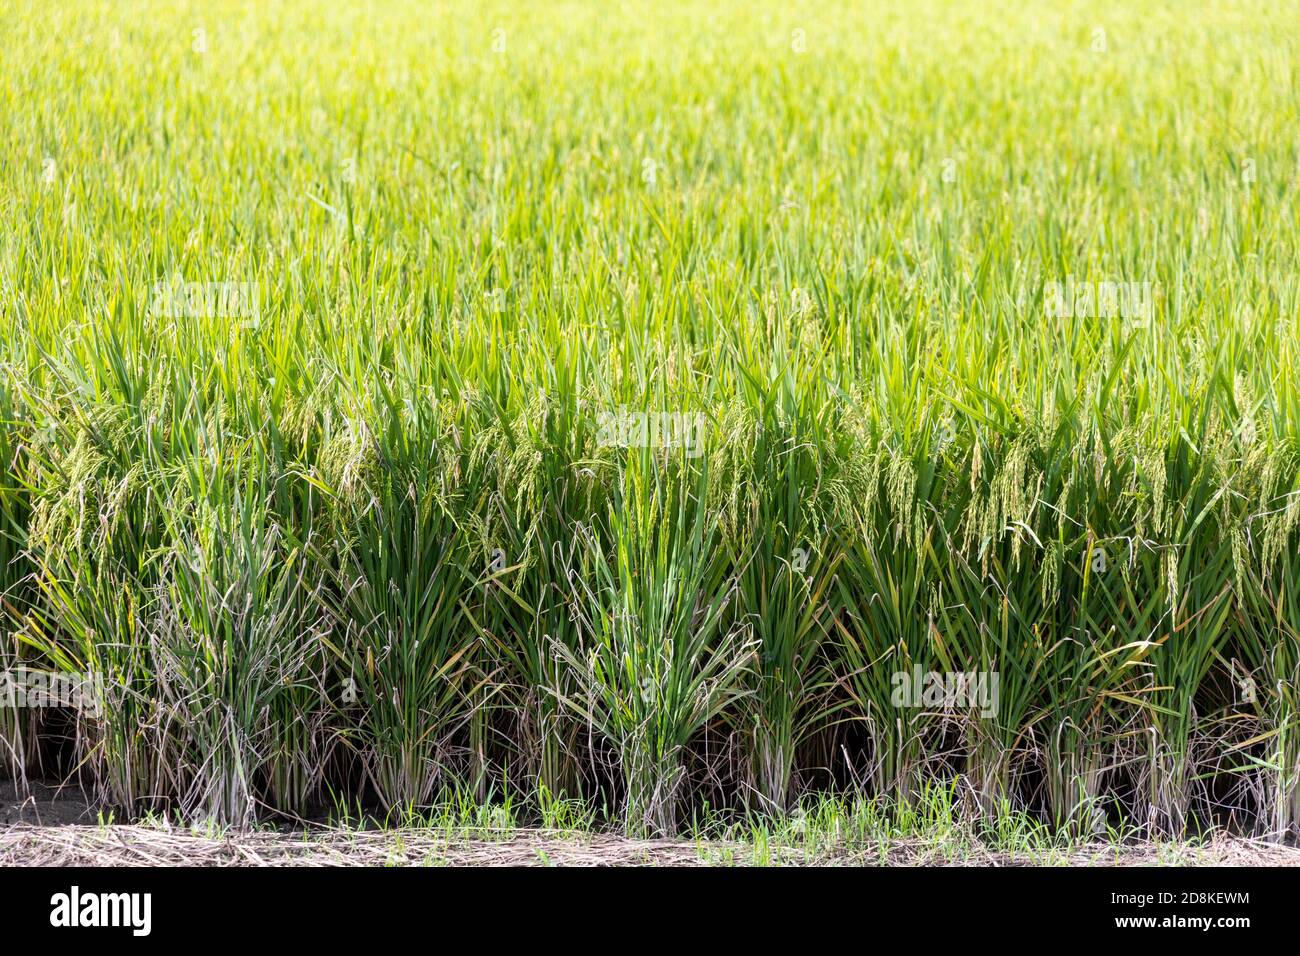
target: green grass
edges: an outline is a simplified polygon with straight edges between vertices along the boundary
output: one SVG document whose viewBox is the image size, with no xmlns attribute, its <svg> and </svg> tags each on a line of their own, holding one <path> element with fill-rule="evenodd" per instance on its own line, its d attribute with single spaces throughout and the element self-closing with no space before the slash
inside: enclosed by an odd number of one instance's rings
<svg viewBox="0 0 1300 956">
<path fill-rule="evenodd" d="M 992 826 L 1009 812 L 1082 839 L 1124 824 L 1177 836 L 1217 823 L 1275 837 L 1300 827 L 1300 280 L 1299 5 L 1045 2 L 1022 9 L 933 0 L 834 3 L 792 12 L 775 3 L 306 4 L 80 4 L 67 9 L 0 0 L 0 217 L 0 664 L 105 675 L 100 714 L 0 707 L 0 775 L 75 775 L 107 805 L 242 825 L 345 805 L 380 814 L 431 814 L 443 793 L 524 793 L 541 817 L 596 813 L 634 830 L 681 831 L 701 812 L 779 819 L 829 791 L 905 805 L 958 780 L 961 818 Z M 913 670 L 998 674 L 995 710 L 897 706 L 892 675 Z M 1051 283 L 1150 283 L 1151 317 L 1047 314 Z M 258 291 L 257 315 L 159 308 L 160 283 L 238 283 Z M 621 447 L 606 427 L 619 410 L 652 415 L 647 447 Z"/>
</svg>

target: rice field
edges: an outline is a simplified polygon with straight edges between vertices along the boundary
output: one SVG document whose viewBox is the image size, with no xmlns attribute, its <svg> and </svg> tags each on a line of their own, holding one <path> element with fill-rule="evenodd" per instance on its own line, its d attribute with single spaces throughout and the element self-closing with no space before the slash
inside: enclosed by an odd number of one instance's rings
<svg viewBox="0 0 1300 956">
<path fill-rule="evenodd" d="M 699 818 L 789 820 L 830 797 L 904 809 L 947 787 L 963 820 L 992 825 L 1012 812 L 1082 841 L 1122 828 L 1164 840 L 1211 830 L 1279 840 L 1300 830 L 1300 3 L 1046 2 L 1018 7 L 949 0 L 630 2 L 115 3 L 0 0 L 0 673 L 0 778 L 72 780 L 126 819 L 162 813 L 229 826 L 342 814 L 411 815 L 456 799 L 532 821 L 571 812 L 640 834 L 682 834 Z"/>
</svg>

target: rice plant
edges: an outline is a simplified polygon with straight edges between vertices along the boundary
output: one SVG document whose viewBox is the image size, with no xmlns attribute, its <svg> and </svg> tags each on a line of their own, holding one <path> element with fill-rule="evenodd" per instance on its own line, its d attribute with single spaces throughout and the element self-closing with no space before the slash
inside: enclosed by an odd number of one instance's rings
<svg viewBox="0 0 1300 956">
<path fill-rule="evenodd" d="M 4 7 L 0 213 L 0 670 L 97 680 L 85 707 L 0 699 L 0 775 L 77 781 L 108 808 L 243 824 L 324 813 L 331 801 L 367 817 L 421 819 L 447 799 L 510 802 L 521 821 L 606 817 L 634 831 L 674 832 L 705 811 L 755 827 L 823 800 L 915 811 L 938 798 L 973 827 L 1023 819 L 1082 840 L 1123 828 L 1178 838 L 1216 825 L 1286 840 L 1300 828 L 1300 500 L 1297 237 L 1296 2 L 1181 10 L 1156 2 L 1046 3 L 1003 11 L 963 0 L 835 2 L 793 12 L 773 3 L 477 3 L 352 5 L 83 3 L 64 10 L 21 0 Z"/>
<path fill-rule="evenodd" d="M 554 650 L 569 667 L 574 690 L 565 703 L 584 717 L 614 747 L 625 788 L 626 818 L 631 827 L 657 833 L 675 833 L 678 807 L 687 783 L 683 755 L 692 737 L 745 693 L 742 682 L 754 648 L 745 626 L 727 627 L 725 612 L 735 585 L 727 580 L 704 497 L 704 475 L 680 474 L 647 451 L 631 453 L 605 528 L 583 531 L 587 546 L 574 586 L 581 595 L 580 637 L 576 649 L 557 643 Z"/>
</svg>

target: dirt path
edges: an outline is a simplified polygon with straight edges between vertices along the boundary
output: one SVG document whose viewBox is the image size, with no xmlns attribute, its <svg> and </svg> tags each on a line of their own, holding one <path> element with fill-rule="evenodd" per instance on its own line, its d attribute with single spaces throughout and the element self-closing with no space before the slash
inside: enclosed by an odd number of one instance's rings
<svg viewBox="0 0 1300 956">
<path fill-rule="evenodd" d="M 240 832 L 211 832 L 172 825 L 102 825 L 79 791 L 33 783 L 24 793 L 9 783 L 0 785 L 0 866 L 349 866 L 418 865 L 539 866 L 864 865 L 945 865 L 1016 866 L 1037 864 L 1103 866 L 1192 865 L 1300 866 L 1300 848 L 1221 836 L 1205 844 L 1143 843 L 1119 847 L 1103 844 L 1029 854 L 1000 853 L 971 841 L 899 840 L 885 845 L 757 847 L 741 842 L 635 839 L 608 833 L 569 833 L 518 828 L 493 835 L 484 831 L 452 833 L 430 829 L 358 830 L 319 828 L 292 830 L 269 828 Z"/>
<path fill-rule="evenodd" d="M 128 825 L 97 826 L 77 825 L 36 826 L 19 823 L 0 830 L 0 865 L 218 866 L 549 865 L 564 866 L 818 864 L 841 865 L 976 865 L 1009 866 L 1036 864 L 1104 866 L 1159 865 L 1231 865 L 1300 866 L 1300 849 L 1222 837 L 1204 845 L 1140 844 L 1119 849 L 1102 845 L 1042 854 L 1011 855 L 969 845 L 958 848 L 919 841 L 900 841 L 886 846 L 839 848 L 812 853 L 797 847 L 772 848 L 760 854 L 748 844 L 678 840 L 637 840 L 614 835 L 568 834 L 518 829 L 495 839 L 461 837 L 420 830 L 358 831 L 321 830 L 290 832 L 268 830 L 210 836 L 190 830 Z"/>
</svg>

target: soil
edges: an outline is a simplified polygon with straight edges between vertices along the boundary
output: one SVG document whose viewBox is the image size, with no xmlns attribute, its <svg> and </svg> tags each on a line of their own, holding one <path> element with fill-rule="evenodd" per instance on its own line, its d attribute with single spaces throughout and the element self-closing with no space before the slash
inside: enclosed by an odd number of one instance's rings
<svg viewBox="0 0 1300 956">
<path fill-rule="evenodd" d="M 221 832 L 159 823 L 148 825 L 100 824 L 98 814 L 77 789 L 32 783 L 24 792 L 11 783 L 0 784 L 0 866 L 366 866 L 399 865 L 522 866 L 608 866 L 793 865 L 1138 866 L 1163 865 L 1300 866 L 1300 849 L 1269 842 L 1222 836 L 1202 844 L 1142 842 L 1120 847 L 1102 844 L 1034 855 L 1002 853 L 975 845 L 952 846 L 921 840 L 899 840 L 883 846 L 828 848 L 813 854 L 800 847 L 770 847 L 760 859 L 752 845 L 719 841 L 633 839 L 619 835 L 516 829 L 495 834 L 450 834 L 435 830 L 347 830 L 322 827 Z"/>
<path fill-rule="evenodd" d="M 76 787 L 53 787 L 40 783 L 29 783 L 25 789 L 11 781 L 0 782 L 0 827 L 18 824 L 29 824 L 39 826 L 78 824 L 92 824 L 97 822 L 98 814 Z"/>
</svg>

